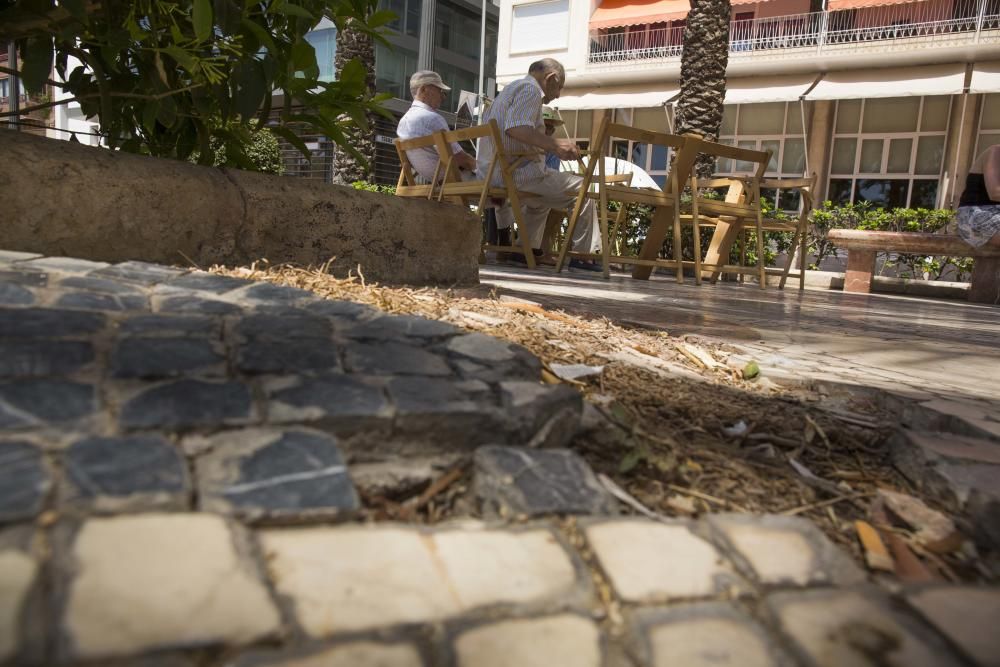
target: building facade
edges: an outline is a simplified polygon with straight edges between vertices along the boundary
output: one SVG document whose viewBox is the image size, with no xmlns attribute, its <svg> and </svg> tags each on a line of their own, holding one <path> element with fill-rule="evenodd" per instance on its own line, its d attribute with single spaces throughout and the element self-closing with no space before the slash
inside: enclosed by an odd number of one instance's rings
<svg viewBox="0 0 1000 667">
<path fill-rule="evenodd" d="M 817 175 L 819 197 L 839 203 L 869 201 L 882 206 L 951 207 L 958 201 L 969 165 L 977 154 L 1000 141 L 1000 0 L 732 0 L 726 103 L 720 142 L 773 151 L 768 177 Z M 530 63 L 542 57 L 555 57 L 567 67 L 567 87 L 554 105 L 563 116 L 569 136 L 586 143 L 603 114 L 611 114 L 615 121 L 651 130 L 670 131 L 677 97 L 685 18 L 690 6 L 687 0 L 501 0 L 496 80 L 502 85 L 524 75 Z M 620 143 L 613 150 L 648 170 L 661 184 L 665 179 L 669 156 L 644 145 Z M 719 174 L 741 174 L 743 165 L 719 160 Z M 779 207 L 792 210 L 798 204 L 777 194 Z"/>
</svg>

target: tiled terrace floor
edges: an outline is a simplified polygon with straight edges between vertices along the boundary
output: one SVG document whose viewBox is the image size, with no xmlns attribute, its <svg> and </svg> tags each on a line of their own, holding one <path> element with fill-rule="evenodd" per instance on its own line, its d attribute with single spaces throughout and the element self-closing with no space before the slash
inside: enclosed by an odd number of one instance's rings
<svg viewBox="0 0 1000 667">
<path fill-rule="evenodd" d="M 556 274 L 550 269 L 535 270 L 491 265 L 481 268 L 481 282 L 551 307 L 607 317 L 625 325 L 661 328 L 675 335 L 695 334 L 736 344 L 760 361 L 765 375 L 790 375 L 871 386 L 928 399 L 941 398 L 991 404 L 987 413 L 1000 414 L 1000 308 L 963 302 L 880 294 L 862 295 L 828 291 L 767 288 L 727 283 L 695 285 L 690 277 L 682 286 L 666 276 L 655 276 L 649 281 L 638 281 L 623 273 L 613 274 L 610 280 L 575 270 Z"/>
</svg>

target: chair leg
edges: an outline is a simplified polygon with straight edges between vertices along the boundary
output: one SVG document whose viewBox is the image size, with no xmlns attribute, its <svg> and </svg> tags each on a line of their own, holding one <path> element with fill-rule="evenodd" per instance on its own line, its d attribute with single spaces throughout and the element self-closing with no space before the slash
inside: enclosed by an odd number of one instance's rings
<svg viewBox="0 0 1000 667">
<path fill-rule="evenodd" d="M 766 270 L 764 260 L 764 241 L 760 214 L 758 209 L 756 229 L 757 266 L 758 272 L 759 286 L 761 290 L 766 290 Z"/>
<path fill-rule="evenodd" d="M 528 231 L 525 224 L 519 198 L 515 192 L 510 192 L 510 203 L 517 233 L 527 267 L 532 269 L 536 268 L 534 256 L 528 237 Z"/>
<path fill-rule="evenodd" d="M 683 284 L 684 276 L 683 270 L 682 245 L 682 240 L 680 216 L 680 205 L 675 205 L 673 210 L 674 216 L 673 232 L 674 240 L 674 258 L 676 265 L 676 280 L 678 284 Z"/>
<path fill-rule="evenodd" d="M 790 244 L 789 249 L 790 254 L 787 260 L 785 268 L 783 270 L 779 283 L 779 290 L 783 290 L 785 286 L 790 271 L 795 260 L 795 256 L 798 250 L 798 238 L 799 232 L 797 228 L 793 235 L 792 243 Z"/>
<path fill-rule="evenodd" d="M 807 223 L 802 225 L 802 228 L 800 234 L 800 269 L 799 288 L 800 292 L 804 290 L 804 283 L 806 267 L 807 241 Z"/>
</svg>

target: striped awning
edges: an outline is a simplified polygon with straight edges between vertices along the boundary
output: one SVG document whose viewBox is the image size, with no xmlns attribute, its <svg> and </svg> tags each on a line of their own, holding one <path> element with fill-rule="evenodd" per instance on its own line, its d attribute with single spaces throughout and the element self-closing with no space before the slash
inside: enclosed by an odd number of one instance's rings
<svg viewBox="0 0 1000 667">
<path fill-rule="evenodd" d="M 603 0 L 592 15 L 589 24 L 591 30 L 683 20 L 690 10 L 690 0 Z M 732 6 L 756 4 L 767 0 L 731 0 Z"/>
</svg>

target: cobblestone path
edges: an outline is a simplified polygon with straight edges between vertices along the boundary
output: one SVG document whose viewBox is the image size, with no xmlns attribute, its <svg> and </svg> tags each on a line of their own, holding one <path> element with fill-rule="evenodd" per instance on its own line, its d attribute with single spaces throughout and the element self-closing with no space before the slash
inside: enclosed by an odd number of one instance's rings
<svg viewBox="0 0 1000 667">
<path fill-rule="evenodd" d="M 496 339 L 416 317 L 390 316 L 354 303 L 321 300 L 302 290 L 134 262 L 115 265 L 4 252 L 0 254 L 0 663 L 177 666 L 213 665 L 554 667 L 695 665 L 1000 665 L 1000 591 L 969 586 L 899 587 L 873 581 L 804 518 L 713 514 L 698 521 L 654 521 L 623 516 L 583 461 L 564 447 L 581 418 L 581 398 L 571 387 L 539 384 L 539 362 L 524 350 Z M 457 521 L 433 526 L 356 522 L 364 489 L 458 455 L 472 456 L 475 497 L 488 521 Z"/>
</svg>

